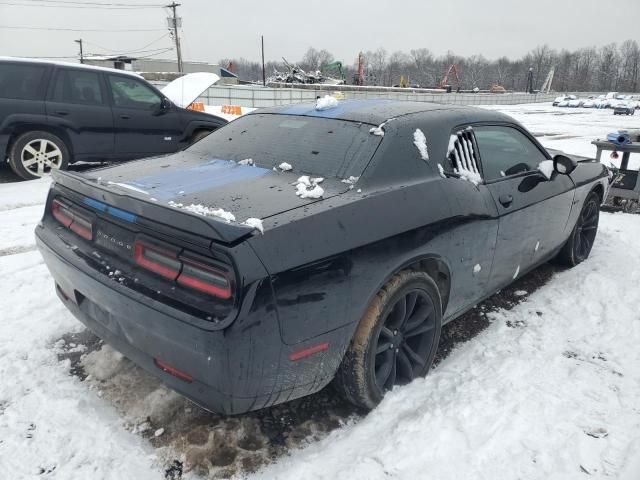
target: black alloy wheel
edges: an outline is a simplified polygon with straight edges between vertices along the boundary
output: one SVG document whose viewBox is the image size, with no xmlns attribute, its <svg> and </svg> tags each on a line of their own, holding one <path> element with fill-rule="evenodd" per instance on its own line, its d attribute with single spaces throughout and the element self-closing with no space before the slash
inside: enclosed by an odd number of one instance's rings
<svg viewBox="0 0 640 480">
<path fill-rule="evenodd" d="M 396 385 L 405 385 L 421 374 L 433 348 L 436 322 L 434 305 L 429 295 L 423 290 L 416 289 L 407 293 L 397 300 L 385 319 L 376 343 L 375 370 L 375 377 L 376 383 L 381 390 L 386 391 L 391 389 Z"/>
<path fill-rule="evenodd" d="M 577 262 L 580 263 L 588 257 L 594 243 L 597 231 L 599 218 L 599 208 L 598 204 L 593 197 L 588 200 L 580 214 L 576 227 L 576 243 L 575 254 Z"/>
<path fill-rule="evenodd" d="M 442 302 L 439 288 L 427 272 L 416 270 L 404 270 L 391 277 L 375 296 L 360 320 L 334 379 L 337 390 L 350 402 L 365 409 L 373 409 L 394 386 L 404 385 L 416 378 L 425 376 L 432 364 L 437 350 L 442 324 Z"/>
</svg>

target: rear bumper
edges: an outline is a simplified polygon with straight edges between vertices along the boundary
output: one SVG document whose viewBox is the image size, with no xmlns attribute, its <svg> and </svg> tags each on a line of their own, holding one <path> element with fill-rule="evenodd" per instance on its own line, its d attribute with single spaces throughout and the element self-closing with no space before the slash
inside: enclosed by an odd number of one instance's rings
<svg viewBox="0 0 640 480">
<path fill-rule="evenodd" d="M 54 231 L 39 226 L 36 230 L 37 245 L 58 287 L 59 297 L 71 312 L 95 334 L 173 389 L 210 411 L 227 414 L 237 414 L 261 408 L 306 395 L 319 390 L 331 380 L 342 358 L 342 351 L 346 346 L 344 329 L 338 329 L 297 345 L 285 345 L 280 338 L 276 309 L 264 297 L 271 294 L 270 285 L 258 286 L 251 308 L 243 308 L 239 316 L 231 326 L 223 330 L 206 330 L 178 319 L 162 304 L 157 304 L 137 292 L 82 267 L 82 262 Z M 292 353 L 328 341 L 330 348 L 296 361 L 289 360 Z M 191 382 L 177 378 L 156 366 L 154 359 L 159 360 L 192 377 Z"/>
</svg>

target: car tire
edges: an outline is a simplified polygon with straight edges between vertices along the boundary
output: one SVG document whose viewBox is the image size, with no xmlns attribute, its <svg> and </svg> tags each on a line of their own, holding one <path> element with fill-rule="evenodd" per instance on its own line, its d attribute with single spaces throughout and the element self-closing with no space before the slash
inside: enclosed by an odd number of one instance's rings
<svg viewBox="0 0 640 480">
<path fill-rule="evenodd" d="M 195 132 L 194 132 L 190 140 L 190 145 L 191 145 L 199 141 L 209 135 L 212 131 L 210 130 L 199 130 Z"/>
<path fill-rule="evenodd" d="M 55 169 L 66 170 L 70 157 L 69 150 L 64 141 L 57 136 L 47 132 L 41 131 L 32 131 L 23 134 L 18 137 L 12 145 L 9 154 L 9 163 L 13 171 L 22 178 L 28 180 L 35 179 L 50 174 L 51 170 Z"/>
<path fill-rule="evenodd" d="M 337 390 L 351 403 L 364 409 L 373 409 L 382 399 L 385 393 L 394 386 L 408 383 L 415 378 L 425 376 L 432 365 L 437 350 L 441 329 L 442 309 L 439 291 L 434 281 L 423 271 L 404 270 L 391 278 L 377 294 L 368 307 L 357 328 L 336 375 L 334 383 Z"/>
<path fill-rule="evenodd" d="M 595 192 L 591 192 L 585 201 L 575 225 L 569 238 L 559 253 L 557 257 L 558 262 L 571 267 L 577 265 L 586 259 L 589 255 L 596 237 L 599 220 L 599 210 L 600 198 Z"/>
</svg>

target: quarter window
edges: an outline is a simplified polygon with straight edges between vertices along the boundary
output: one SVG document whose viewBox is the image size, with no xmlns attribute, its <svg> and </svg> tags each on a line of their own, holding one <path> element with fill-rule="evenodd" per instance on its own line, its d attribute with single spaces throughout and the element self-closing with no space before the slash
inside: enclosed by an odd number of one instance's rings
<svg viewBox="0 0 640 480">
<path fill-rule="evenodd" d="M 538 164 L 547 159 L 531 140 L 515 128 L 500 126 L 479 126 L 474 128 L 475 135 L 482 161 L 485 180 L 492 180 L 536 169 Z"/>
<path fill-rule="evenodd" d="M 45 66 L 31 65 L 24 65 L 0 63 L 0 98 L 28 100 L 37 100 L 40 87 L 45 70 Z"/>
<path fill-rule="evenodd" d="M 99 74 L 94 72 L 75 70 L 60 70 L 57 75 L 53 95 L 53 100 L 57 102 L 91 105 L 100 105 L 104 104 L 103 96 L 100 85 Z"/>
<path fill-rule="evenodd" d="M 108 76 L 114 102 L 117 107 L 141 109 L 152 109 L 159 108 L 161 104 L 161 97 L 149 87 L 141 82 L 135 79 L 118 76 Z"/>
</svg>

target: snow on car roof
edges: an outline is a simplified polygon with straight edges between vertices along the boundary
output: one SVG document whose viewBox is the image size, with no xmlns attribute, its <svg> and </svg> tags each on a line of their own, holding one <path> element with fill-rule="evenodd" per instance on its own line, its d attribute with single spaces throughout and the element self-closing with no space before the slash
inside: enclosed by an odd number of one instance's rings
<svg viewBox="0 0 640 480">
<path fill-rule="evenodd" d="M 134 72 L 112 68 L 102 67 L 77 63 L 54 60 L 13 57 L 0 56 L 0 61 L 20 62 L 29 63 L 37 63 L 49 65 L 55 65 L 92 70 L 122 74 L 134 76 L 137 78 L 141 78 L 141 76 Z"/>
</svg>

